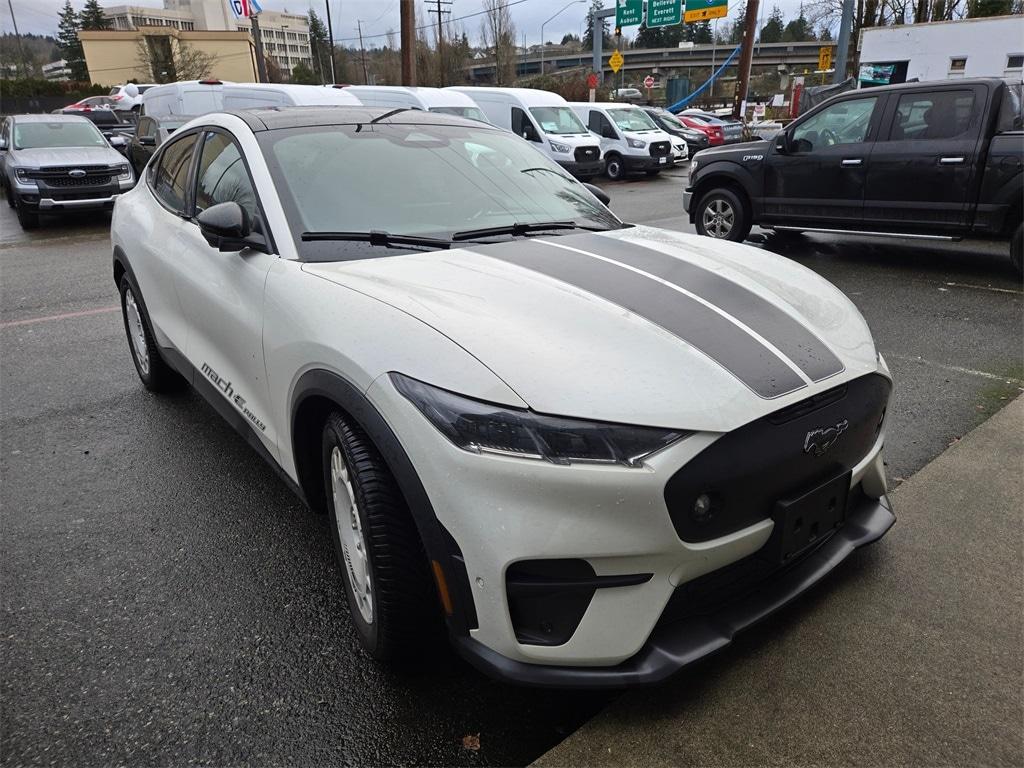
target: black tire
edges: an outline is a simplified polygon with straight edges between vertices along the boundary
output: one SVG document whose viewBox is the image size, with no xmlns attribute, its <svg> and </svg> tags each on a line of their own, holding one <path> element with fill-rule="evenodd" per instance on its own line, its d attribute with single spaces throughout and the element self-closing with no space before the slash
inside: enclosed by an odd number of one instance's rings
<svg viewBox="0 0 1024 768">
<path fill-rule="evenodd" d="M 1018 225 L 1011 239 L 1010 248 L 1010 254 L 1011 260 L 1019 275 L 1024 275 L 1024 223 Z"/>
<path fill-rule="evenodd" d="M 186 382 L 178 373 L 168 366 L 161 356 L 151 331 L 150 323 L 138 294 L 138 290 L 126 273 L 121 278 L 119 286 L 123 321 L 131 357 L 140 379 L 147 390 L 158 393 L 180 390 Z M 141 343 L 138 347 L 133 334 L 137 332 L 140 336 Z M 139 326 L 135 327 L 136 318 Z"/>
<path fill-rule="evenodd" d="M 8 183 L 5 180 L 2 185 L 7 204 L 9 208 L 14 209 L 16 206 L 13 194 Z"/>
<path fill-rule="evenodd" d="M 18 220 L 20 225 L 23 230 L 32 230 L 38 228 L 39 224 L 39 215 L 38 211 L 31 209 L 25 204 L 19 200 L 15 200 L 15 206 Z"/>
<path fill-rule="evenodd" d="M 698 234 L 714 238 L 738 242 L 745 240 L 752 226 L 750 209 L 744 198 L 727 186 L 710 190 L 701 197 L 696 206 L 694 220 Z"/>
<path fill-rule="evenodd" d="M 393 476 L 376 447 L 354 422 L 337 411 L 329 416 L 323 430 L 321 451 L 325 494 L 338 566 L 341 571 L 350 614 L 362 644 L 373 657 L 380 661 L 402 660 L 420 655 L 439 638 L 442 621 L 441 608 L 423 547 L 410 512 Z M 347 505 L 349 496 L 355 501 L 354 509 L 342 510 L 340 524 L 335 491 L 335 450 L 346 468 L 349 486 L 338 493 L 337 502 Z M 352 582 L 369 585 L 369 589 L 356 589 Z M 361 538 L 362 549 L 353 544 Z M 342 525 L 348 537 L 343 540 Z"/>
<path fill-rule="evenodd" d="M 615 153 L 611 153 L 606 157 L 605 166 L 605 174 L 610 180 L 617 181 L 623 179 L 626 174 L 625 166 L 621 157 Z"/>
</svg>

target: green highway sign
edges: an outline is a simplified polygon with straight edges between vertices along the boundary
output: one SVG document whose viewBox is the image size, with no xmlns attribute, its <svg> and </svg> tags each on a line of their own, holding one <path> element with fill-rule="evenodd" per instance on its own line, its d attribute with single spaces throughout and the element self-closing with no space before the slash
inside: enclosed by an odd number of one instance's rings
<svg viewBox="0 0 1024 768">
<path fill-rule="evenodd" d="M 688 23 L 723 17 L 727 16 L 728 0 L 686 0 L 686 7 L 684 21 Z"/>
<path fill-rule="evenodd" d="M 647 15 L 647 27 L 673 26 L 682 22 L 682 0 L 648 0 Z"/>
<path fill-rule="evenodd" d="M 616 27 L 636 26 L 641 24 L 643 20 L 643 0 L 616 0 Z"/>
</svg>

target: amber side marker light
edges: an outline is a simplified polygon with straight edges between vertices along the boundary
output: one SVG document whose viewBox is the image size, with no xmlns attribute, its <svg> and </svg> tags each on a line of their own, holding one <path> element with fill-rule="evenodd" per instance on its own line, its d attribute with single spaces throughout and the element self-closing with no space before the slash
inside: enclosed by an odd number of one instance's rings
<svg viewBox="0 0 1024 768">
<path fill-rule="evenodd" d="M 453 616 L 453 605 L 444 573 L 441 564 L 436 560 L 431 561 L 433 572 L 438 589 L 443 608 L 447 616 Z"/>
</svg>

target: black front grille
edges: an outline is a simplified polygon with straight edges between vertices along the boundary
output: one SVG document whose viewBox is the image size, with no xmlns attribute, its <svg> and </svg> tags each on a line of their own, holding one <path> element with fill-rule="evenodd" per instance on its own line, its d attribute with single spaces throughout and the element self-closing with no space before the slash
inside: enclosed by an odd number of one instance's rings
<svg viewBox="0 0 1024 768">
<path fill-rule="evenodd" d="M 850 470 L 869 452 L 876 440 L 892 386 L 882 375 L 869 374 L 769 415 L 722 436 L 675 473 L 666 484 L 665 501 L 678 536 L 686 542 L 701 542 L 724 536 L 772 516 L 776 501 L 792 497 Z M 710 513 L 695 514 L 695 502 L 705 494 L 710 502 Z"/>
<path fill-rule="evenodd" d="M 650 145 L 650 156 L 655 157 L 666 156 L 670 154 L 671 150 L 671 144 L 667 141 L 663 141 L 659 142 L 655 142 Z"/>
<path fill-rule="evenodd" d="M 109 183 L 111 179 L 109 171 L 104 175 L 88 175 L 83 177 L 61 176 L 45 177 L 40 179 L 49 187 L 79 187 L 105 185 Z"/>
<path fill-rule="evenodd" d="M 583 147 L 577 147 L 574 153 L 574 157 L 577 162 L 594 162 L 600 159 L 600 149 L 596 146 L 585 146 Z"/>
</svg>

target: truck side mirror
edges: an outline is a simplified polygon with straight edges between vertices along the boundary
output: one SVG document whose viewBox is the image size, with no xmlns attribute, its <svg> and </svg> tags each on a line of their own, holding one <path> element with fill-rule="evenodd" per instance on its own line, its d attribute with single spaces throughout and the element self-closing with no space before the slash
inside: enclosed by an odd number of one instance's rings
<svg viewBox="0 0 1024 768">
<path fill-rule="evenodd" d="M 779 133 L 775 140 L 775 149 L 780 154 L 787 154 L 790 149 L 789 133 L 784 131 Z"/>
</svg>

